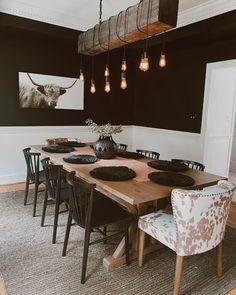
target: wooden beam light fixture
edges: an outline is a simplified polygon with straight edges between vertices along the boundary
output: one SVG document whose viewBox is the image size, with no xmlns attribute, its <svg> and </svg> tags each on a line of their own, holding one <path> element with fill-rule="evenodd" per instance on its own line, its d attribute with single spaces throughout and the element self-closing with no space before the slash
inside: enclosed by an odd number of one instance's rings
<svg viewBox="0 0 236 295">
<path fill-rule="evenodd" d="M 148 7 L 150 7 L 150 0 L 141 0 L 138 4 L 130 7 L 116 15 L 111 17 L 110 19 L 99 23 L 92 28 L 80 34 L 78 40 L 78 49 L 79 53 L 93 56 L 113 49 L 121 47 L 128 43 L 132 43 L 139 40 L 142 40 L 148 37 L 160 34 L 172 28 L 176 27 L 177 22 L 178 6 L 179 0 L 151 0 L 152 4 L 151 15 L 148 24 L 147 23 Z M 109 44 L 107 37 L 110 33 Z"/>
</svg>

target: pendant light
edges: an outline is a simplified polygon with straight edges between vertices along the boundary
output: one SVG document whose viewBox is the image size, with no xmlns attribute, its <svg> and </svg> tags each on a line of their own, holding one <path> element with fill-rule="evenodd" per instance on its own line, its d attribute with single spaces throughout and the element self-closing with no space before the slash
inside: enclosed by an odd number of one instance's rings
<svg viewBox="0 0 236 295">
<path fill-rule="evenodd" d="M 83 56 L 84 55 L 80 54 L 80 70 L 79 79 L 80 81 L 84 81 L 83 66 Z M 84 34 L 83 41 L 83 48 L 84 46 L 84 40 L 85 36 Z"/>
<path fill-rule="evenodd" d="M 92 73 L 91 77 L 92 75 L 91 80 L 90 87 L 90 91 L 93 95 L 96 91 L 96 87 L 94 77 L 94 56 L 92 56 Z"/>
<path fill-rule="evenodd" d="M 123 71 L 121 73 L 121 81 L 120 85 L 121 89 L 125 90 L 127 87 L 126 73 L 127 72 Z"/>
<path fill-rule="evenodd" d="M 150 17 L 151 7 L 151 1 L 149 0 L 148 4 L 147 15 L 146 36 L 145 45 L 145 49 L 144 47 L 140 62 L 139 67 L 140 70 L 145 72 L 149 70 L 149 62 L 148 51 L 148 47 L 149 29 L 149 23 L 151 16 Z M 143 7 L 143 3 L 141 0 L 139 4 L 142 4 L 142 9 Z M 140 31 L 144 33 L 144 32 L 140 30 L 138 24 L 137 27 L 139 30 Z M 137 17 L 138 19 L 138 14 Z M 140 9 L 140 6 L 139 7 Z"/>
<path fill-rule="evenodd" d="M 109 18 L 108 23 L 109 30 L 108 33 L 108 44 L 107 59 L 105 69 L 104 75 L 105 77 L 105 85 L 104 89 L 106 93 L 109 93 L 111 91 L 110 78 L 110 72 L 109 68 L 110 60 L 110 19 L 112 18 Z"/>
<path fill-rule="evenodd" d="M 94 76 L 94 56 L 90 57 L 92 58 L 91 65 L 91 78 L 90 89 L 90 93 L 94 94 L 96 92 L 96 88 Z M 95 28 L 93 31 L 93 42 L 94 44 L 95 34 Z"/>
<path fill-rule="evenodd" d="M 162 69 L 163 68 L 165 67 L 167 62 L 166 62 L 165 47 L 165 35 L 163 32 L 163 39 L 161 53 L 159 61 L 159 65 Z"/>
</svg>

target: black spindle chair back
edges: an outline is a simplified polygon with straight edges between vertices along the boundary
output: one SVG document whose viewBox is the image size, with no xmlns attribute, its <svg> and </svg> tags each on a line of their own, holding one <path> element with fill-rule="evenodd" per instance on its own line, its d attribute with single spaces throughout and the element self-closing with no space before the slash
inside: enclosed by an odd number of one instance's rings
<svg viewBox="0 0 236 295">
<path fill-rule="evenodd" d="M 69 185 L 70 193 L 71 191 L 70 197 L 69 210 L 75 222 L 80 226 L 84 228 L 86 227 L 86 222 L 90 223 L 91 221 L 91 217 L 93 206 L 93 200 L 94 190 L 96 186 L 95 184 L 83 183 L 76 178 L 74 172 L 67 174 L 67 181 Z"/>
<path fill-rule="evenodd" d="M 202 163 L 197 162 L 189 160 L 177 159 L 172 159 L 173 162 L 176 162 L 186 164 L 189 168 L 194 169 L 200 171 L 204 171 L 205 167 Z"/>
<path fill-rule="evenodd" d="M 153 159 L 159 159 L 160 155 L 160 153 L 153 151 L 138 149 L 137 148 L 136 152 L 141 154 L 145 156 L 146 157 Z"/>
<path fill-rule="evenodd" d="M 120 143 L 115 144 L 117 145 L 117 149 L 121 151 L 126 151 L 128 146 L 128 145 Z"/>
<path fill-rule="evenodd" d="M 23 149 L 23 152 L 25 159 L 27 167 L 27 174 L 30 180 L 32 181 L 36 181 L 38 177 L 39 171 L 39 163 L 40 153 L 34 153 L 29 151 L 32 149 L 28 148 L 24 148 L 26 149 Z"/>
</svg>

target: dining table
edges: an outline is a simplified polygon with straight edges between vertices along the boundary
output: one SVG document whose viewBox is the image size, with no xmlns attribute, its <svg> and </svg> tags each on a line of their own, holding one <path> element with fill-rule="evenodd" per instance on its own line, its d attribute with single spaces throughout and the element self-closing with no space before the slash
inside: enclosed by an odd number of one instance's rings
<svg viewBox="0 0 236 295">
<path fill-rule="evenodd" d="M 89 164 L 72 164 L 64 161 L 63 158 L 73 155 L 94 155 L 94 152 L 89 143 L 82 147 L 76 147 L 71 153 L 53 153 L 47 152 L 42 149 L 43 145 L 31 145 L 31 151 L 41 153 L 41 157 L 49 157 L 52 163 L 59 165 L 63 165 L 63 167 L 67 172 L 75 171 L 77 177 L 87 182 L 96 184 L 96 189 L 106 196 L 119 204 L 128 211 L 133 214 L 134 220 L 129 229 L 130 241 L 130 258 L 134 259 L 138 257 L 138 220 L 139 216 L 152 212 L 161 208 L 170 199 L 171 191 L 176 187 L 165 185 L 161 185 L 150 181 L 148 174 L 157 170 L 147 165 L 152 159 L 145 157 L 141 159 L 129 159 L 118 156 L 112 159 L 98 159 L 95 163 Z M 89 172 L 95 168 L 104 166 L 125 166 L 135 171 L 136 177 L 132 179 L 124 181 L 111 181 L 94 178 Z M 217 182 L 226 178 L 221 176 L 215 175 L 205 172 L 192 169 L 180 173 L 194 178 L 194 184 L 186 189 L 200 189 L 217 184 Z M 110 270 L 114 268 L 122 266 L 125 262 L 125 242 L 123 237 L 118 245 L 112 255 L 107 256 L 103 258 L 103 263 L 106 269 Z M 158 242 L 149 241 L 144 251 L 144 256 L 164 246 Z"/>
</svg>

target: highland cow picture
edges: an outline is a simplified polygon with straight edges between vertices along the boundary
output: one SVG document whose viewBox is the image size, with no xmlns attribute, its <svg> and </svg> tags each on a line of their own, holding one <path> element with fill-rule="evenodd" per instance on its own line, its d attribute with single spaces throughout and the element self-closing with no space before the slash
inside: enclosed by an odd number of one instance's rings
<svg viewBox="0 0 236 295">
<path fill-rule="evenodd" d="M 23 108 L 61 109 L 76 110 L 83 110 L 84 106 L 84 81 L 75 78 L 71 78 L 38 74 L 31 73 L 19 72 L 19 97 L 20 107 Z"/>
</svg>

